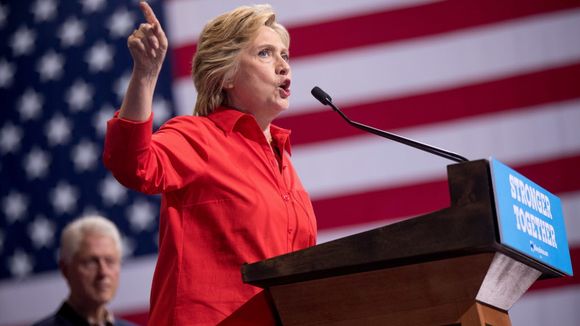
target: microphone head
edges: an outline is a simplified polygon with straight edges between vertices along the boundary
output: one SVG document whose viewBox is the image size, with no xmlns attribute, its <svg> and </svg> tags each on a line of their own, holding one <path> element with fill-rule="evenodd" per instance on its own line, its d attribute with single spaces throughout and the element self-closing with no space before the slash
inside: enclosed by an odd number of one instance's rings
<svg viewBox="0 0 580 326">
<path fill-rule="evenodd" d="M 324 105 L 328 105 L 332 102 L 332 98 L 325 92 L 317 86 L 316 86 L 311 90 L 311 94 Z"/>
</svg>

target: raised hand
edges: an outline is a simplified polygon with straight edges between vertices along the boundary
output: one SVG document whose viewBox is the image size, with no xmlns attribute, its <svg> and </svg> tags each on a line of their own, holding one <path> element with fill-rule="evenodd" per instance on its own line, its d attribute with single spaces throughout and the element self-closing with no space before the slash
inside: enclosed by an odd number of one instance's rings
<svg viewBox="0 0 580 326">
<path fill-rule="evenodd" d="M 168 48 L 168 43 L 167 38 L 155 14 L 149 4 L 143 0 L 139 4 L 147 23 L 142 23 L 128 38 L 128 47 L 134 62 L 134 73 L 142 74 L 150 78 L 156 78 L 159 73 Z"/>
<path fill-rule="evenodd" d="M 162 28 L 152 9 L 146 2 L 142 1 L 139 5 L 146 19 L 146 23 L 141 24 L 140 27 L 131 34 L 128 39 L 128 46 L 134 62 L 133 70 L 119 114 L 119 117 L 129 119 L 135 121 L 146 121 L 151 115 L 154 90 L 168 47 L 168 41 Z"/>
</svg>

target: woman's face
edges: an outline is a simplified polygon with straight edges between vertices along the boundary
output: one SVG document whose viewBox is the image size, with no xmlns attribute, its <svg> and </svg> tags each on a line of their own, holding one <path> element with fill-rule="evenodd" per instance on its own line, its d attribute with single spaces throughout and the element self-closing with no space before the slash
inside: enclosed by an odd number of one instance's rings
<svg viewBox="0 0 580 326">
<path fill-rule="evenodd" d="M 230 105 L 244 112 L 251 113 L 259 119 L 263 118 L 270 121 L 283 111 L 287 109 L 289 104 L 291 73 L 288 60 L 289 56 L 288 48 L 284 44 L 278 34 L 270 27 L 262 26 L 253 40 L 239 54 L 239 64 L 236 73 L 231 82 L 226 81 L 224 88 L 227 92 Z"/>
</svg>

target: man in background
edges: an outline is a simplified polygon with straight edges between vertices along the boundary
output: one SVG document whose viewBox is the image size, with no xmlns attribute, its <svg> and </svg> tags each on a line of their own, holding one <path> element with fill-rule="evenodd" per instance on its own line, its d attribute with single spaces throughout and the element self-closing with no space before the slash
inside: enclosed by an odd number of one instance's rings
<svg viewBox="0 0 580 326">
<path fill-rule="evenodd" d="M 114 317 L 106 306 L 114 297 L 119 283 L 120 267 L 122 256 L 120 237 L 119 231 L 112 222 L 102 216 L 88 216 L 77 219 L 66 226 L 62 233 L 59 254 L 59 269 L 66 280 L 70 292 L 68 297 L 54 314 L 34 324 L 35 326 L 70 325 L 128 326 L 134 324 Z"/>
</svg>

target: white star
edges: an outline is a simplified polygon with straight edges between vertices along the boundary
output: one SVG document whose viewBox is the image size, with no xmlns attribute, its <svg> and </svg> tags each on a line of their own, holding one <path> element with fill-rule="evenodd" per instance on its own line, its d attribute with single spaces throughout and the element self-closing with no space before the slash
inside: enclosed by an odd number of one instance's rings
<svg viewBox="0 0 580 326">
<path fill-rule="evenodd" d="M 79 197 L 78 190 L 74 187 L 65 182 L 59 182 L 56 188 L 52 189 L 49 195 L 53 206 L 55 211 L 58 215 L 65 213 L 72 213 L 76 206 Z"/>
<path fill-rule="evenodd" d="M 13 80 L 16 70 L 16 66 L 2 58 L 0 61 L 0 88 L 6 88 L 12 85 Z"/>
<path fill-rule="evenodd" d="M 40 114 L 44 99 L 42 95 L 29 88 L 22 96 L 19 101 L 19 109 L 20 115 L 23 120 L 28 120 L 38 118 L 39 114 Z"/>
<path fill-rule="evenodd" d="M 135 241 L 131 238 L 124 235 L 121 235 L 121 242 L 122 254 L 123 258 L 124 258 L 132 256 L 136 247 Z"/>
<path fill-rule="evenodd" d="M 33 262 L 31 257 L 20 249 L 18 249 L 14 252 L 13 256 L 9 257 L 8 261 L 9 269 L 12 275 L 19 278 L 22 278 L 27 275 L 32 271 Z"/>
<path fill-rule="evenodd" d="M 33 50 L 36 36 L 34 31 L 31 29 L 29 29 L 25 26 L 21 26 L 12 36 L 10 41 L 10 45 L 12 49 L 15 56 L 18 56 L 28 54 Z"/>
<path fill-rule="evenodd" d="M 110 18 L 108 22 L 108 26 L 112 38 L 124 38 L 128 36 L 130 32 L 134 27 L 135 21 L 135 15 L 127 10 L 123 8 L 124 9 L 116 10 L 115 12 Z"/>
<path fill-rule="evenodd" d="M 114 87 L 114 91 L 116 94 L 119 100 L 121 100 L 124 98 L 130 79 L 130 74 L 129 72 L 125 72 L 115 83 Z"/>
<path fill-rule="evenodd" d="M 3 198 L 2 207 L 7 220 L 10 224 L 23 218 L 26 212 L 29 201 L 27 197 L 20 193 L 13 191 L 11 191 L 7 196 Z"/>
<path fill-rule="evenodd" d="M 81 172 L 92 169 L 96 166 L 97 161 L 99 157 L 99 152 L 95 143 L 86 140 L 82 140 L 81 142 L 74 147 L 71 153 L 73 162 L 77 171 Z"/>
<path fill-rule="evenodd" d="M 110 175 L 108 175 L 105 179 L 101 181 L 99 187 L 102 198 L 105 205 L 110 206 L 114 205 L 121 204 L 126 201 L 127 195 L 127 189 L 118 183 L 117 180 Z"/>
<path fill-rule="evenodd" d="M 154 116 L 154 123 L 155 127 L 158 127 L 162 125 L 171 115 L 171 110 L 170 103 L 166 100 L 163 98 L 158 98 L 156 97 L 153 102 L 154 113 L 153 118 Z"/>
<path fill-rule="evenodd" d="M 138 200 L 131 205 L 131 206 L 127 208 L 127 215 L 131 225 L 131 228 L 136 232 L 140 232 L 151 228 L 155 219 L 156 215 L 156 210 L 154 206 L 147 201 L 143 200 Z"/>
<path fill-rule="evenodd" d="M 35 17 L 35 20 L 40 22 L 49 20 L 53 19 L 56 15 L 56 3 L 52 0 L 37 0 L 32 6 L 32 11 Z"/>
<path fill-rule="evenodd" d="M 55 225 L 43 216 L 37 216 L 34 221 L 30 224 L 28 228 L 28 232 L 29 236 L 32 241 L 35 248 L 39 249 L 43 247 L 49 248 L 53 244 L 55 229 Z"/>
<path fill-rule="evenodd" d="M 60 78 L 62 74 L 63 70 L 64 62 L 64 57 L 53 50 L 51 50 L 41 57 L 37 64 L 37 70 L 39 73 L 42 81 L 52 80 L 56 80 Z"/>
<path fill-rule="evenodd" d="M 82 5 L 83 7 L 83 11 L 86 13 L 90 13 L 95 12 L 102 9 L 104 7 L 105 1 L 106 0 L 81 0 Z"/>
<path fill-rule="evenodd" d="M 77 80 L 68 90 L 66 94 L 66 100 L 69 105 L 70 109 L 74 112 L 78 111 L 82 111 L 86 109 L 94 94 L 94 88 L 81 80 Z"/>
<path fill-rule="evenodd" d="M 52 119 L 48 121 L 45 127 L 45 133 L 51 146 L 59 145 L 67 143 L 70 139 L 72 126 L 70 121 L 66 118 L 59 114 L 56 114 Z"/>
<path fill-rule="evenodd" d="M 66 20 L 61 26 L 58 32 L 58 35 L 61 41 L 61 45 L 64 47 L 79 45 L 83 40 L 86 27 L 84 23 L 80 21 L 75 17 L 71 17 Z"/>
<path fill-rule="evenodd" d="M 50 154 L 38 148 L 33 148 L 26 156 L 24 160 L 24 168 L 27 174 L 28 179 L 42 178 L 46 176 L 50 162 Z"/>
<path fill-rule="evenodd" d="M 9 9 L 5 6 L 1 4 L 0 5 L 0 27 L 4 27 L 9 11 Z"/>
<path fill-rule="evenodd" d="M 9 122 L 0 129 L 0 151 L 4 154 L 14 152 L 20 148 L 20 142 L 22 138 L 22 130 L 18 127 Z"/>
<path fill-rule="evenodd" d="M 106 132 L 107 124 L 108 120 L 110 120 L 113 116 L 115 111 L 113 107 L 109 105 L 104 105 L 93 117 L 93 125 L 99 136 L 104 136 Z"/>
<path fill-rule="evenodd" d="M 102 41 L 99 41 L 91 47 L 85 57 L 85 61 L 89 64 L 89 68 L 91 72 L 97 72 L 104 71 L 110 69 L 114 52 L 112 47 Z"/>
</svg>

